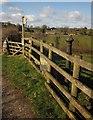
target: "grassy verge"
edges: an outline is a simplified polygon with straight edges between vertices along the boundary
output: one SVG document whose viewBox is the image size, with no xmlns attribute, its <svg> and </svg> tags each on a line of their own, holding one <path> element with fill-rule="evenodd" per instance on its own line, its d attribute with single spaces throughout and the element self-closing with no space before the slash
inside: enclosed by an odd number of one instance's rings
<svg viewBox="0 0 93 120">
<path fill-rule="evenodd" d="M 44 85 L 45 79 L 38 73 L 36 71 L 24 58 L 16 56 L 3 56 L 2 59 L 3 60 L 2 65 L 3 77 L 11 81 L 13 85 L 22 90 L 29 99 L 31 101 L 32 107 L 33 112 L 38 116 L 36 117 L 43 118 L 65 118 L 66 116 L 66 115 L 57 103 L 52 97 L 48 91 L 45 87 Z"/>
</svg>

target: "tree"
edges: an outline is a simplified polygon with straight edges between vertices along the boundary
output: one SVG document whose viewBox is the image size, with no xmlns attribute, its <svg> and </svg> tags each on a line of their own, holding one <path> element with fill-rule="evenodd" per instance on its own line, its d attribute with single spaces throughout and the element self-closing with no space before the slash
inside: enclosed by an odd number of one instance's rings
<svg viewBox="0 0 93 120">
<path fill-rule="evenodd" d="M 18 30 L 21 31 L 22 31 L 22 26 L 19 24 L 16 25 Z"/>
<path fill-rule="evenodd" d="M 32 24 L 29 28 L 30 32 L 34 32 Z"/>
<path fill-rule="evenodd" d="M 47 29 L 47 25 L 42 25 L 41 30 L 42 33 L 45 33 Z"/>
<path fill-rule="evenodd" d="M 2 31 L 2 41 L 3 41 L 7 38 L 12 41 L 19 41 L 17 42 L 21 41 L 21 35 L 16 27 L 6 27 L 8 28 L 3 28 Z"/>
<path fill-rule="evenodd" d="M 90 29 L 87 34 L 89 35 L 87 36 L 93 36 L 93 30 L 91 29 Z"/>
</svg>

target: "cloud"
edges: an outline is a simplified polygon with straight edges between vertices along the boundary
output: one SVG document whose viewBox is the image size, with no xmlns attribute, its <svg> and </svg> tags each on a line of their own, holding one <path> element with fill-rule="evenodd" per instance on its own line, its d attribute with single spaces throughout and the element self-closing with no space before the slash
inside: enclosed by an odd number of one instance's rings
<svg viewBox="0 0 93 120">
<path fill-rule="evenodd" d="M 4 2 L 2 8 L 4 6 L 5 7 L 9 10 L 8 11 L 10 10 L 11 12 L 20 13 L 18 12 L 22 13 L 25 12 L 20 8 L 15 6 L 10 2 Z"/>
<path fill-rule="evenodd" d="M 0 0 L 0 4 L 5 4 L 3 3 L 8 2 L 8 0 Z"/>
<path fill-rule="evenodd" d="M 82 25 L 85 26 L 89 27 L 92 25 L 90 24 L 89 24 L 91 20 L 90 19 L 88 16 L 83 13 L 79 11 L 56 11 L 51 8 L 49 6 L 45 7 L 42 11 L 43 11 L 40 15 L 41 21 L 42 19 L 42 24 L 45 24 L 49 26 L 63 27 L 67 26 L 72 27 L 81 27 Z M 43 19 L 44 18 L 46 19 Z"/>
<path fill-rule="evenodd" d="M 18 12 L 22 12 L 22 9 L 19 8 L 14 6 L 9 6 L 8 9 L 11 10 Z"/>
<path fill-rule="evenodd" d="M 19 13 L 7 14 L 4 12 L 0 12 L 0 21 L 4 22 L 8 22 L 7 21 L 17 24 L 15 23 L 20 23 L 21 24 L 23 14 L 22 16 L 22 13 Z M 27 18 L 27 20 L 29 23 L 35 21 L 35 16 L 33 15 L 25 15 Z"/>
<path fill-rule="evenodd" d="M 67 12 L 64 14 L 62 15 L 66 18 L 65 19 L 72 21 L 79 21 L 84 19 L 84 15 L 78 11 L 70 11 L 72 12 Z"/>
<path fill-rule="evenodd" d="M 48 15 L 53 14 L 56 12 L 49 6 L 45 6 L 42 11 L 43 11 L 40 15 L 41 18 L 46 18 Z"/>
<path fill-rule="evenodd" d="M 35 20 L 35 16 L 33 15 L 26 15 L 28 23 L 29 22 L 33 22 Z"/>
<path fill-rule="evenodd" d="M 44 7 L 42 11 L 44 11 L 40 13 L 40 16 L 41 18 L 52 19 L 60 21 L 73 21 L 71 22 L 80 21 L 86 19 L 86 18 L 81 12 L 77 11 L 59 11 L 61 12 L 53 10 L 50 6 L 45 6 L 47 7 Z"/>
<path fill-rule="evenodd" d="M 5 22 L 10 21 L 8 22 L 17 23 L 21 22 L 22 13 L 21 15 L 21 13 L 11 14 L 7 14 L 4 12 L 0 12 L 0 21 Z"/>
<path fill-rule="evenodd" d="M 23 15 L 21 13 L 17 13 L 15 14 L 11 14 L 12 17 L 16 17 L 21 16 Z"/>
<path fill-rule="evenodd" d="M 47 16 L 47 14 L 43 13 L 41 13 L 40 16 L 42 18 L 46 18 Z"/>
<path fill-rule="evenodd" d="M 55 12 L 54 11 L 50 6 L 47 6 L 43 8 L 43 12 L 47 14 L 51 14 Z"/>
</svg>

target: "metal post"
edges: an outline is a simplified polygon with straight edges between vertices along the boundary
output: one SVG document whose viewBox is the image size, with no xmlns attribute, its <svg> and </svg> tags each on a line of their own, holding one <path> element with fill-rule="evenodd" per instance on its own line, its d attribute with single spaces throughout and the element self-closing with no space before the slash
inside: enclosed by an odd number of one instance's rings
<svg viewBox="0 0 93 120">
<path fill-rule="evenodd" d="M 66 40 L 67 44 L 67 54 L 72 55 L 72 43 L 74 40 L 72 37 L 72 35 L 70 35 L 69 39 Z M 71 70 L 71 62 L 67 60 L 66 63 L 66 68 L 67 72 L 69 72 L 70 74 Z M 69 87 L 69 82 L 66 78 L 65 80 L 66 84 L 66 88 L 68 91 Z"/>
<path fill-rule="evenodd" d="M 69 38 L 69 39 L 66 40 L 67 44 L 67 54 L 72 55 L 72 42 L 75 40 L 72 38 L 72 34 Z M 71 63 L 72 62 L 68 61 L 66 63 L 66 67 L 70 72 L 71 67 Z"/>
</svg>

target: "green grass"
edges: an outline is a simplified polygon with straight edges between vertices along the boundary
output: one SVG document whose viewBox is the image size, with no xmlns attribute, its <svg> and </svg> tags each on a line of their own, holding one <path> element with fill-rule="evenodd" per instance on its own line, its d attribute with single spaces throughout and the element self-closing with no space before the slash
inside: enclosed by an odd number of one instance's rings
<svg viewBox="0 0 93 120">
<path fill-rule="evenodd" d="M 33 112 L 35 113 L 37 117 L 42 118 L 60 118 L 64 119 L 66 116 L 66 115 L 54 99 L 48 91 L 45 86 L 44 83 L 46 81 L 44 77 L 42 77 L 42 75 L 36 72 L 36 71 L 23 57 L 17 56 L 5 56 L 5 54 L 2 58 L 3 62 L 2 66 L 3 74 L 4 78 L 6 78 L 11 81 L 13 85 L 22 90 L 26 97 L 31 101 L 32 107 Z M 92 89 L 93 89 L 93 72 L 87 71 L 85 69 L 81 69 L 80 77 L 79 80 L 83 83 L 88 86 Z M 86 95 L 83 92 L 79 91 L 78 96 L 78 102 L 83 106 L 89 110 L 91 109 L 92 112 L 90 98 Z M 90 56 L 84 54 L 85 58 L 84 57 L 85 61 L 87 58 L 90 62 Z M 62 61 L 56 61 L 58 65 L 61 65 L 62 63 Z M 64 65 L 64 60 L 63 63 Z"/>
<path fill-rule="evenodd" d="M 91 54 L 82 54 L 83 58 L 83 60 L 84 60 L 88 62 L 93 64 L 93 55 Z"/>
<path fill-rule="evenodd" d="M 66 116 L 66 115 L 57 103 L 52 97 L 51 95 L 46 88 L 44 84 L 45 80 L 46 81 L 44 77 L 42 77 L 42 75 L 36 72 L 36 71 L 23 57 L 15 56 L 5 56 L 5 54 L 2 58 L 2 65 L 3 77 L 6 79 L 10 80 L 13 85 L 22 90 L 26 97 L 31 101 L 32 107 L 33 112 L 35 113 L 37 117 L 42 118 L 65 118 Z"/>
<path fill-rule="evenodd" d="M 89 53 L 90 53 L 91 50 L 93 50 L 92 43 L 92 41 L 91 36 L 85 35 L 73 35 L 74 40 L 73 45 L 73 52 Z M 64 36 L 63 34 L 57 33 L 56 35 L 52 34 L 54 35 L 43 35 L 38 37 L 41 37 L 37 39 L 43 40 L 47 43 L 49 44 L 50 43 L 54 43 L 54 42 L 56 38 L 56 36 L 59 36 L 60 37 L 59 40 L 58 48 L 62 50 L 66 51 L 67 44 L 66 43 L 66 39 L 70 38 L 69 37 L 68 35 Z M 31 35 L 29 36 L 33 36 L 37 37 L 36 33 L 34 33 Z"/>
</svg>

